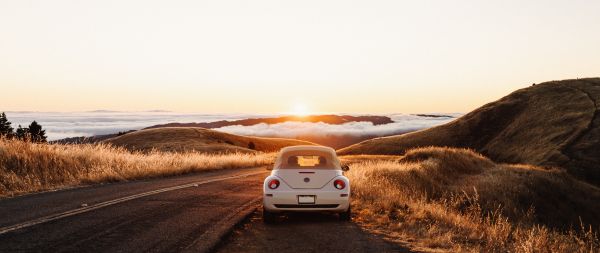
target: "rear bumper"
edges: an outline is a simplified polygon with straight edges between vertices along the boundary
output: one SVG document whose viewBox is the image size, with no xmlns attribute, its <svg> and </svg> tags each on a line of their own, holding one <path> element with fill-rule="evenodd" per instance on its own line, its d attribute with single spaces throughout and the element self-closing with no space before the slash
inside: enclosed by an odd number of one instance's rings
<svg viewBox="0 0 600 253">
<path fill-rule="evenodd" d="M 325 191 L 321 190 L 301 189 L 303 190 L 285 191 L 277 191 L 277 190 L 266 192 L 263 197 L 263 205 L 266 210 L 272 212 L 284 212 L 288 211 L 301 212 L 328 211 L 335 212 L 344 212 L 348 210 L 350 197 L 348 191 L 343 190 Z M 315 195 L 315 204 L 298 204 L 298 195 Z M 346 194 L 346 197 L 341 195 Z"/>
</svg>

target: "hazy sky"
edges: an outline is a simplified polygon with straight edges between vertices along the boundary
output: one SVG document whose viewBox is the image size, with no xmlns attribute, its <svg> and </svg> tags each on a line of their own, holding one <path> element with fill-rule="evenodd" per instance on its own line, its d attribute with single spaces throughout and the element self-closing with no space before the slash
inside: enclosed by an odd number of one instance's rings
<svg viewBox="0 0 600 253">
<path fill-rule="evenodd" d="M 285 1 L 281 0 L 215 1 L 106 1 L 58 1 L 0 0 L 0 110 L 79 111 L 100 109 L 119 110 L 140 110 L 161 109 L 177 111 L 272 113 L 286 112 L 303 105 L 313 112 L 383 113 L 388 112 L 466 112 L 534 82 L 581 77 L 600 76 L 600 1 L 550 1 L 348 1 Z"/>
</svg>

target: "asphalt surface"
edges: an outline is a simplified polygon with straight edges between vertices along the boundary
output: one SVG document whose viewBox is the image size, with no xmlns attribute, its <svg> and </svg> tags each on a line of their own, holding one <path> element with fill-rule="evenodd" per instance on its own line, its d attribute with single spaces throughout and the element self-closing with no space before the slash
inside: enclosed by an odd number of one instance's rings
<svg viewBox="0 0 600 253">
<path fill-rule="evenodd" d="M 335 214 L 303 214 L 282 216 L 277 223 L 268 226 L 262 223 L 259 200 L 262 192 L 262 182 L 268 172 L 263 168 L 213 171 L 171 178 L 110 184 L 48 192 L 0 200 L 0 252 L 204 252 L 210 249 L 221 252 L 409 252 L 404 248 L 387 242 L 362 230 L 352 222 L 339 221 Z M 258 211 L 254 213 L 237 227 L 231 234 L 226 235 L 235 224 L 258 207 Z M 18 224 L 27 226 L 14 228 Z"/>
<path fill-rule="evenodd" d="M 256 199 L 261 193 L 262 181 L 267 174 L 264 168 L 238 170 L 225 170 L 167 179 L 97 186 L 24 196 L 0 201 L 0 225 L 5 226 L 20 223 L 54 213 L 61 212 L 80 207 L 83 203 L 88 205 L 156 189 L 228 176 L 256 172 L 261 173 L 252 176 L 213 182 L 138 198 L 83 213 L 9 232 L 0 235 L 0 252 L 170 252 L 191 251 L 205 242 L 198 241 L 208 231 L 238 208 Z"/>
</svg>

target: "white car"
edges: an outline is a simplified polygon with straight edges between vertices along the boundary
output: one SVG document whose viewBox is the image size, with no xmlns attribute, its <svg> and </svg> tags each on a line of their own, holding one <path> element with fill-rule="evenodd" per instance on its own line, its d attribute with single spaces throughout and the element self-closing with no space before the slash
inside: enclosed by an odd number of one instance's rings
<svg viewBox="0 0 600 253">
<path fill-rule="evenodd" d="M 277 213 L 286 212 L 314 212 L 326 211 L 338 213 L 341 220 L 350 220 L 351 216 L 350 199 L 350 180 L 343 175 L 343 171 L 349 170 L 349 166 L 341 166 L 334 149 L 327 147 L 302 145 L 304 146 L 292 146 L 281 149 L 270 175 L 264 180 L 263 211 L 263 220 L 268 223 L 274 220 Z"/>
</svg>

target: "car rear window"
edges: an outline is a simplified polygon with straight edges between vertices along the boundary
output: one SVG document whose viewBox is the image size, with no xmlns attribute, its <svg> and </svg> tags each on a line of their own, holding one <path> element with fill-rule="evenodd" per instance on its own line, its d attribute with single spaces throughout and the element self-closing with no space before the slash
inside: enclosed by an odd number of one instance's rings
<svg viewBox="0 0 600 253">
<path fill-rule="evenodd" d="M 288 163 L 287 163 L 289 167 L 315 167 L 324 166 L 328 163 L 327 162 L 326 158 L 322 156 L 292 156 L 288 157 Z"/>
</svg>

